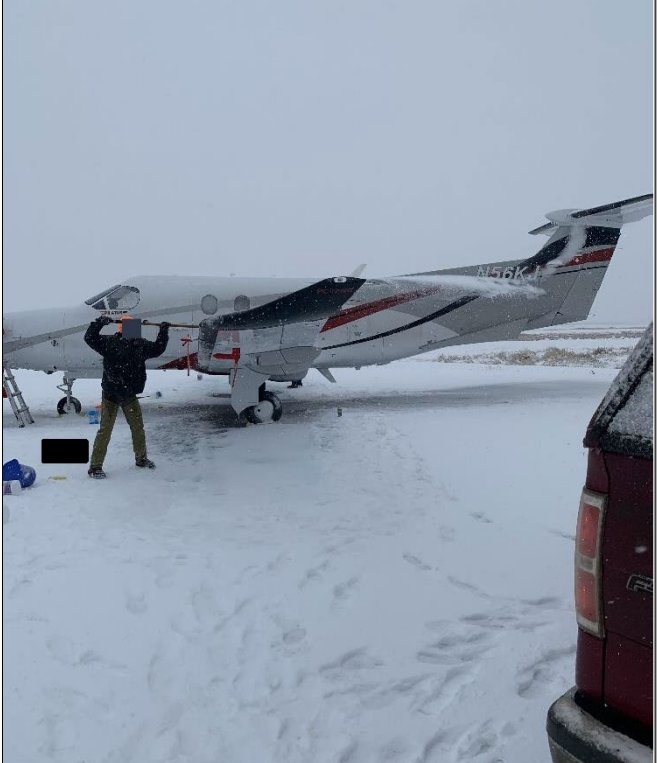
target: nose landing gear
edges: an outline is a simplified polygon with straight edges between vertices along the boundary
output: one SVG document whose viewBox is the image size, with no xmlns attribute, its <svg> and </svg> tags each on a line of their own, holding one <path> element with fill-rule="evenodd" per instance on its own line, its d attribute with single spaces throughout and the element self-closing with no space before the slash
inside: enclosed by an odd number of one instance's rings
<svg viewBox="0 0 657 763">
<path fill-rule="evenodd" d="M 74 378 L 70 378 L 65 374 L 63 378 L 63 384 L 56 387 L 58 389 L 65 393 L 65 397 L 61 398 L 57 404 L 57 411 L 60 416 L 68 413 L 74 413 L 78 414 L 81 412 L 82 408 L 80 401 L 71 394 L 73 384 L 75 380 Z"/>
</svg>

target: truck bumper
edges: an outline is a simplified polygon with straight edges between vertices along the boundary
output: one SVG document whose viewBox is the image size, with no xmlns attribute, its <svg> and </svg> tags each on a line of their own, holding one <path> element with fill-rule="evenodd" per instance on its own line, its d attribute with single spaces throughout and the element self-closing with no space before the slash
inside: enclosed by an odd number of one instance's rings
<svg viewBox="0 0 657 763">
<path fill-rule="evenodd" d="M 652 749 L 612 729 L 580 708 L 574 698 L 576 690 L 574 687 L 550 706 L 547 718 L 547 733 L 553 763 L 650 763 L 652 759 Z"/>
</svg>

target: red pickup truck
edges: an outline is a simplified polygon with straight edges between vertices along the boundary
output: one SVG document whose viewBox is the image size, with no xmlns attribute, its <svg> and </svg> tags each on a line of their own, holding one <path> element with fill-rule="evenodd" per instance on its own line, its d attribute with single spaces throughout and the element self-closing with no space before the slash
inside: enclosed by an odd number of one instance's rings
<svg viewBox="0 0 657 763">
<path fill-rule="evenodd" d="M 553 763 L 637 763 L 652 760 L 653 682 L 652 624 L 653 597 L 653 328 L 651 323 L 615 379 L 589 424 L 584 443 L 588 450 L 588 467 L 578 515 L 575 556 L 575 603 L 578 629 L 575 686 L 550 707 L 547 719 L 548 739 Z"/>
</svg>

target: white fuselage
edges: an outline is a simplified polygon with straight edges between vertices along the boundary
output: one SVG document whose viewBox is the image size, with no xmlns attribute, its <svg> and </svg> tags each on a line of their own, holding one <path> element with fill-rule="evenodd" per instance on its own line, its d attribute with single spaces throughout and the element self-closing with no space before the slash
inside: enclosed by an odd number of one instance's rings
<svg viewBox="0 0 657 763">
<path fill-rule="evenodd" d="M 98 377 L 102 376 L 102 358 L 85 344 L 83 337 L 89 323 L 101 315 L 119 316 L 124 313 L 146 320 L 195 325 L 211 315 L 228 314 L 246 306 L 253 308 L 311 284 L 316 279 L 150 276 L 141 276 L 124 282 L 132 291 L 133 299 L 114 305 L 103 301 L 66 308 L 53 308 L 10 313 L 3 316 L 3 341 L 6 357 L 11 366 L 48 372 L 64 371 L 73 378 Z M 387 281 L 367 281 L 341 312 L 347 314 L 330 319 L 316 341 L 316 348 L 321 351 L 313 366 L 323 368 L 360 366 L 385 363 L 422 352 L 422 347 L 456 336 L 454 332 L 430 321 L 399 331 L 413 322 L 413 317 L 396 309 L 400 302 L 410 302 L 403 297 L 417 291 L 418 285 L 410 281 Z M 198 329 L 172 328 L 165 355 L 147 362 L 147 368 L 181 368 L 194 367 L 198 341 Z M 428 314 L 445 301 L 445 295 L 430 294 L 412 300 L 414 313 L 419 317 Z M 227 358 L 213 366 L 213 373 L 228 374 L 235 364 Z M 239 332 L 233 332 L 225 337 L 226 347 L 239 346 Z M 154 340 L 157 328 L 144 326 L 143 337 Z M 103 333 L 112 333 L 117 329 L 110 325 Z"/>
</svg>

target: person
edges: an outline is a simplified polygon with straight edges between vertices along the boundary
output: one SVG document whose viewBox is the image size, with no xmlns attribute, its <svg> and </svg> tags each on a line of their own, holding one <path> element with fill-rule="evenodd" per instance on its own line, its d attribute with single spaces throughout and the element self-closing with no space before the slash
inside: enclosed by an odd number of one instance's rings
<svg viewBox="0 0 657 763">
<path fill-rule="evenodd" d="M 141 408 L 137 395 L 144 390 L 146 379 L 145 360 L 163 355 L 168 343 L 170 323 L 162 322 L 156 340 L 152 342 L 142 338 L 127 339 L 122 336 L 122 324 L 119 322 L 119 331 L 113 335 L 101 335 L 102 328 L 113 321 L 107 316 L 102 316 L 91 322 L 84 336 L 86 344 L 103 357 L 102 398 L 100 427 L 95 439 L 88 473 L 90 477 L 101 479 L 106 477 L 103 464 L 119 408 L 123 411 L 131 430 L 136 467 L 153 469 L 155 465 L 147 456 L 146 441 Z"/>
</svg>

